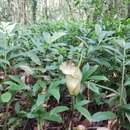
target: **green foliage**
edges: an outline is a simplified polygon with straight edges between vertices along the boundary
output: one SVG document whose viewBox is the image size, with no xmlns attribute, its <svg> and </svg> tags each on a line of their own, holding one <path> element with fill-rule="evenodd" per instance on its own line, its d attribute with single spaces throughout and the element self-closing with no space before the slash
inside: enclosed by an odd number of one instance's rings
<svg viewBox="0 0 130 130">
<path fill-rule="evenodd" d="M 61 113 L 66 114 L 73 110 L 81 114 L 81 117 L 93 122 L 115 119 L 119 119 L 123 123 L 130 121 L 130 108 L 128 100 L 129 98 L 130 74 L 129 67 L 130 63 L 129 52 L 130 48 L 129 41 L 130 39 L 128 35 L 129 29 L 129 22 L 125 21 L 120 21 L 120 30 L 115 20 L 111 25 L 110 21 L 100 24 L 86 23 L 82 21 L 80 22 L 64 22 L 35 24 L 29 27 L 21 28 L 19 25 L 2 22 L 0 26 L 0 98 L 1 107 L 6 108 L 14 107 L 14 113 L 10 113 L 7 117 L 3 117 L 4 122 L 11 128 L 18 128 L 22 122 L 24 122 L 27 118 L 31 119 L 34 118 L 37 120 L 37 126 L 40 130 L 45 122 L 53 121 L 63 123 L 64 119 Z M 72 102 L 65 104 L 63 100 L 64 96 L 70 96 L 67 90 L 67 93 L 63 76 L 59 70 L 59 65 L 67 60 L 71 60 L 74 61 L 76 65 L 80 67 L 82 71 L 82 78 L 80 94 L 75 97 L 70 97 L 76 99 L 71 107 Z M 100 113 L 100 109 L 96 112 L 88 106 L 92 104 L 98 105 L 107 104 L 108 107 L 106 111 Z M 51 101 L 56 103 L 56 105 L 50 104 Z M 116 108 L 114 112 L 109 110 Z M 17 119 L 17 125 L 14 124 Z M 87 88 L 87 96 L 85 93 Z"/>
<path fill-rule="evenodd" d="M 98 112 L 93 115 L 92 118 L 93 121 L 96 122 L 107 120 L 116 118 L 116 115 L 114 113 L 107 111 L 105 112 Z"/>
<path fill-rule="evenodd" d="M 13 95 L 9 92 L 6 92 L 2 94 L 1 97 L 1 101 L 5 103 L 9 102 L 12 96 Z"/>
</svg>

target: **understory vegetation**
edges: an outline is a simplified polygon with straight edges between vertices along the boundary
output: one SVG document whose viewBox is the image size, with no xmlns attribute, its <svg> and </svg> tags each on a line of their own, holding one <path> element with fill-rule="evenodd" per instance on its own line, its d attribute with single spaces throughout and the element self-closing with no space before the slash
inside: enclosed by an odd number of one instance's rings
<svg viewBox="0 0 130 130">
<path fill-rule="evenodd" d="M 130 18 L 105 17 L 98 19 L 99 14 L 95 14 L 98 18 L 94 21 L 90 21 L 85 19 L 75 20 L 71 15 L 71 19 L 51 20 L 47 19 L 43 20 L 39 20 L 39 22 L 29 23 L 25 25 L 22 25 L 18 23 L 1 20 L 0 27 L 0 129 L 3 130 L 129 130 L 130 128 L 130 50 Z"/>
</svg>

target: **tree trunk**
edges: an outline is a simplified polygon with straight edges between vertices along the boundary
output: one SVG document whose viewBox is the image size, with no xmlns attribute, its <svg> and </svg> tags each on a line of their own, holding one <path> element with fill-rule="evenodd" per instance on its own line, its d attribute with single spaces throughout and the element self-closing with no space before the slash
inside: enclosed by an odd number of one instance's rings
<svg viewBox="0 0 130 130">
<path fill-rule="evenodd" d="M 130 3 L 128 3 L 128 9 L 127 18 L 130 18 Z"/>
<path fill-rule="evenodd" d="M 27 24 L 27 11 L 26 4 L 26 0 L 21 0 L 19 3 L 20 7 L 18 8 L 20 8 L 19 12 L 20 10 L 19 18 L 19 22 L 22 24 Z"/>
<path fill-rule="evenodd" d="M 45 18 L 48 19 L 48 11 L 47 0 L 44 0 L 45 10 Z"/>
<path fill-rule="evenodd" d="M 36 21 L 36 17 L 37 5 L 37 0 L 32 0 L 32 17 L 34 24 Z"/>
<path fill-rule="evenodd" d="M 12 0 L 13 1 L 8 0 L 9 13 L 10 13 L 12 23 L 13 22 L 17 22 L 17 13 L 19 13 L 15 10 L 17 10 L 17 5 L 16 1 Z"/>
<path fill-rule="evenodd" d="M 8 0 L 9 9 L 11 18 L 12 23 L 13 22 L 18 22 L 22 24 L 26 24 L 27 22 L 27 9 L 26 0 L 10 0 L 12 1 Z"/>
<path fill-rule="evenodd" d="M 70 0 L 66 0 L 67 3 L 70 11 L 70 13 L 72 20 L 74 20 L 73 11 L 72 6 L 71 8 Z"/>
</svg>

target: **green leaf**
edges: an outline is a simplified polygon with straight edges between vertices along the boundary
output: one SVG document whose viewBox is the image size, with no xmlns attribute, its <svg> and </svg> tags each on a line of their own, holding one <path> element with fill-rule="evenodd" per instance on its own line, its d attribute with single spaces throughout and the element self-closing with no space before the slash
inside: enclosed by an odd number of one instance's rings
<svg viewBox="0 0 130 130">
<path fill-rule="evenodd" d="M 102 33 L 98 34 L 98 42 L 101 43 L 104 38 L 105 38 L 106 34 L 105 30 L 104 32 L 103 30 Z"/>
<path fill-rule="evenodd" d="M 126 44 L 124 39 L 120 38 L 122 39 L 116 39 L 115 41 L 121 48 L 125 48 L 126 47 L 125 43 Z"/>
<path fill-rule="evenodd" d="M 91 115 L 87 109 L 81 106 L 75 106 L 75 110 L 76 108 L 84 117 L 90 121 L 91 121 Z"/>
<path fill-rule="evenodd" d="M 83 101 L 78 101 L 75 105 L 75 107 L 79 106 L 83 106 L 89 103 L 91 101 L 87 100 L 81 100 Z"/>
<path fill-rule="evenodd" d="M 127 130 L 130 130 L 130 119 L 129 119 L 129 122 L 126 121 L 121 123 L 121 126 Z M 130 117 L 129 117 L 130 118 Z"/>
<path fill-rule="evenodd" d="M 126 65 L 130 65 L 130 60 L 127 60 L 125 64 Z"/>
<path fill-rule="evenodd" d="M 126 42 L 125 47 L 125 49 L 130 49 L 130 42 Z"/>
<path fill-rule="evenodd" d="M 98 94 L 100 94 L 99 87 L 98 88 L 96 84 L 92 82 L 88 82 L 87 85 L 90 90 Z"/>
<path fill-rule="evenodd" d="M 108 78 L 104 76 L 92 76 L 88 79 L 99 81 L 108 81 Z"/>
<path fill-rule="evenodd" d="M 130 122 L 130 113 L 126 112 L 125 114 L 129 122 Z"/>
<path fill-rule="evenodd" d="M 21 107 L 19 102 L 16 102 L 15 107 L 15 112 L 18 113 L 20 112 Z"/>
<path fill-rule="evenodd" d="M 25 86 L 21 84 L 17 84 L 11 81 L 6 81 L 8 82 L 4 82 L 4 83 L 9 85 L 10 86 L 9 89 L 13 91 L 19 91 L 27 88 Z"/>
<path fill-rule="evenodd" d="M 15 82 L 19 84 L 24 84 L 19 77 L 20 76 L 16 76 L 12 75 L 14 76 L 10 75 L 9 74 L 10 79 Z"/>
<path fill-rule="evenodd" d="M 96 83 L 97 86 L 103 89 L 105 89 L 115 93 L 118 95 L 120 94 L 115 90 L 106 86 L 101 85 L 97 84 Z"/>
<path fill-rule="evenodd" d="M 43 116 L 44 121 L 45 120 L 51 121 L 60 122 L 58 123 L 62 122 L 62 119 L 60 115 L 56 114 L 51 114 L 48 112 L 46 112 Z"/>
<path fill-rule="evenodd" d="M 10 64 L 8 60 L 0 59 L 0 64 L 3 64 L 11 66 L 10 65 Z"/>
<path fill-rule="evenodd" d="M 46 96 L 45 94 L 39 94 L 37 100 L 36 101 L 36 105 L 39 106 L 43 104 L 45 102 Z"/>
<path fill-rule="evenodd" d="M 24 65 L 18 65 L 17 67 L 21 68 L 23 70 L 28 74 L 33 75 L 34 72 L 33 72 L 32 68 L 28 67 L 30 66 Z"/>
<path fill-rule="evenodd" d="M 33 113 L 27 113 L 27 118 L 32 119 L 33 118 L 37 118 L 37 114 Z"/>
<path fill-rule="evenodd" d="M 50 114 L 55 114 L 69 110 L 69 108 L 65 106 L 58 106 L 54 108 L 50 111 Z"/>
<path fill-rule="evenodd" d="M 116 118 L 116 115 L 113 113 L 109 111 L 105 111 L 107 112 L 98 112 L 93 115 L 92 116 L 92 121 L 94 122 L 98 122 L 112 119 Z"/>
<path fill-rule="evenodd" d="M 130 86 L 130 78 L 129 78 L 125 81 L 124 86 Z"/>
<path fill-rule="evenodd" d="M 98 24 L 96 24 L 95 27 L 95 32 L 97 36 L 101 34 L 102 33 L 102 29 L 100 25 Z"/>
<path fill-rule="evenodd" d="M 108 46 L 102 46 L 107 52 L 114 55 L 113 52 L 120 56 L 122 56 L 121 52 L 117 49 L 116 49 L 112 46 L 106 45 Z"/>
<path fill-rule="evenodd" d="M 47 40 L 46 42 L 49 43 L 53 43 L 54 42 L 63 36 L 67 34 L 64 32 L 57 32 L 52 35 L 54 36 L 50 36 Z"/>
<path fill-rule="evenodd" d="M 130 110 L 130 104 L 126 104 L 121 107 L 124 109 Z"/>
<path fill-rule="evenodd" d="M 88 80 L 91 75 L 97 70 L 98 66 L 99 65 L 96 65 L 90 68 L 89 64 L 88 64 L 84 66 L 83 69 L 83 81 Z"/>
<path fill-rule="evenodd" d="M 39 80 L 34 84 L 33 89 L 34 96 L 40 89 L 47 87 L 46 86 L 45 82 L 44 82 L 40 80 Z"/>
<path fill-rule="evenodd" d="M 35 54 L 31 52 L 26 53 L 28 54 L 28 58 L 29 56 L 30 58 L 35 64 L 40 65 L 41 65 L 41 62 L 38 56 Z"/>
<path fill-rule="evenodd" d="M 53 81 L 50 85 L 48 90 L 48 94 L 49 92 L 59 103 L 60 95 L 59 88 L 60 90 L 59 85 L 62 84 L 63 84 L 63 80 L 56 80 L 58 81 Z"/>
<path fill-rule="evenodd" d="M 2 94 L 1 97 L 1 101 L 5 103 L 9 102 L 12 96 L 13 95 L 9 92 L 6 92 Z"/>
<path fill-rule="evenodd" d="M 25 118 L 27 117 L 27 112 L 22 110 L 20 111 L 19 111 L 18 115 L 20 116 L 18 117 Z"/>
</svg>

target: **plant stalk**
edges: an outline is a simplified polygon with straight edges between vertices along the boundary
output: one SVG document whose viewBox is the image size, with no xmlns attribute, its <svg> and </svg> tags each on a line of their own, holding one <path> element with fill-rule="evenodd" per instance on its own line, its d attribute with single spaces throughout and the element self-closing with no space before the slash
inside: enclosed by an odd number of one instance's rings
<svg viewBox="0 0 130 130">
<path fill-rule="evenodd" d="M 122 67 L 122 75 L 121 84 L 120 97 L 120 104 L 121 106 L 125 104 L 124 95 L 123 96 L 124 92 L 124 86 L 125 72 L 125 59 L 126 53 L 124 48 L 123 54 L 123 58 Z"/>
</svg>

